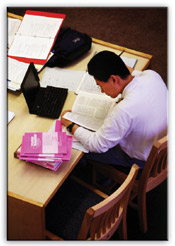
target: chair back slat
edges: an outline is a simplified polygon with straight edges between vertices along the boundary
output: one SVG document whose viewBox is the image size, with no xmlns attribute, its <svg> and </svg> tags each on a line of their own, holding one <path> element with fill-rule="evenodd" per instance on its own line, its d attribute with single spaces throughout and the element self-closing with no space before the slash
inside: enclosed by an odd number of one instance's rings
<svg viewBox="0 0 175 246">
<path fill-rule="evenodd" d="M 105 217 L 105 221 L 104 225 L 105 229 L 104 228 L 103 232 L 104 234 L 106 232 L 106 228 L 110 228 L 112 222 L 113 224 L 115 221 L 115 206 L 112 207 L 112 208 L 107 211 L 106 210 Z"/>
<path fill-rule="evenodd" d="M 166 142 L 162 144 L 161 143 L 158 147 L 158 144 L 155 144 L 154 148 L 156 148 L 155 160 L 153 165 L 152 168 L 150 175 L 151 177 L 155 177 L 161 173 L 167 166 L 167 145 L 165 144 Z"/>
<path fill-rule="evenodd" d="M 159 173 L 166 168 L 167 168 L 167 151 L 165 150 L 163 154 L 162 152 L 162 155 L 160 163 L 158 170 Z"/>
<path fill-rule="evenodd" d="M 167 169 L 168 163 L 168 159 L 167 154 L 165 160 L 164 158 L 164 163 L 162 164 L 164 164 L 163 168 L 166 169 Z"/>
<path fill-rule="evenodd" d="M 90 235 L 91 239 L 95 240 L 99 239 L 98 240 L 108 234 L 109 236 L 109 232 L 110 230 L 113 226 L 121 221 L 123 208 L 121 209 L 120 203 L 118 203 L 107 211 L 102 214 L 98 216 L 93 219 L 90 231 Z M 119 212 L 119 208 L 120 210 L 120 215 Z"/>
</svg>

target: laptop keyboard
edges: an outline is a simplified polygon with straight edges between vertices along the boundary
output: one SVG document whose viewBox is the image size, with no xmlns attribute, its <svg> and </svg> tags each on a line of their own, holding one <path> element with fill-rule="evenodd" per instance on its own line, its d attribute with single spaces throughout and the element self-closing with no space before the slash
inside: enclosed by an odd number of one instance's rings
<svg viewBox="0 0 175 246">
<path fill-rule="evenodd" d="M 37 110 L 38 115 L 47 117 L 52 118 L 59 118 L 61 112 L 68 93 L 68 89 L 63 88 L 59 88 L 50 86 L 47 86 L 46 90 L 44 91 L 43 98 L 40 105 Z"/>
</svg>

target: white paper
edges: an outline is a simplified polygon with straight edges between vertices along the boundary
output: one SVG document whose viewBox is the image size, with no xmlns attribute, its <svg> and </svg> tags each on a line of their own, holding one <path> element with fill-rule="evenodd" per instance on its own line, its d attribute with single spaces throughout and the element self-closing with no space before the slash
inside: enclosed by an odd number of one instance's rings
<svg viewBox="0 0 175 246">
<path fill-rule="evenodd" d="M 13 90 L 11 91 L 15 91 L 20 90 L 21 86 L 20 85 L 15 83 L 11 81 L 12 82 L 8 82 L 8 89 Z"/>
<path fill-rule="evenodd" d="M 8 124 L 15 116 L 14 112 L 8 111 Z"/>
<path fill-rule="evenodd" d="M 72 146 L 72 148 L 79 150 L 85 153 L 88 153 L 90 151 L 86 149 L 81 143 L 77 141 L 73 141 Z"/>
<path fill-rule="evenodd" d="M 15 59 L 8 58 L 8 81 L 10 81 L 14 82 L 19 85 L 21 84 L 23 80 L 29 66 L 29 64 L 15 60 Z"/>
<path fill-rule="evenodd" d="M 134 68 L 138 60 L 134 58 L 130 58 L 123 56 L 121 56 L 121 58 L 126 65 L 132 68 Z"/>
<path fill-rule="evenodd" d="M 53 86 L 57 87 L 66 88 L 70 90 L 75 92 L 77 89 L 79 85 L 80 81 L 83 76 L 84 72 L 83 71 L 79 71 L 66 69 L 56 68 L 58 67 L 52 68 L 46 67 L 44 73 L 40 82 L 43 88 L 44 87 L 48 86 Z"/>
</svg>

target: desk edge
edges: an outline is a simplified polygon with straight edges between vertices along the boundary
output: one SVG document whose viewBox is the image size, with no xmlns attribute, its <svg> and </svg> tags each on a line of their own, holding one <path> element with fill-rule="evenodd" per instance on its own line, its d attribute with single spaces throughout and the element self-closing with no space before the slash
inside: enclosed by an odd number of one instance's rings
<svg viewBox="0 0 175 246">
<path fill-rule="evenodd" d="M 43 204 L 39 202 L 37 202 L 31 199 L 23 197 L 23 196 L 16 194 L 12 192 L 8 191 L 8 193 L 7 193 L 9 197 L 11 197 L 21 200 L 25 202 L 27 202 L 34 205 L 41 207 L 43 207 Z"/>
<path fill-rule="evenodd" d="M 117 49 L 123 51 L 123 50 L 128 53 L 135 55 L 137 55 L 144 58 L 151 60 L 152 59 L 152 55 L 137 51 L 121 46 L 114 44 L 104 41 L 97 39 L 92 37 L 92 41 L 95 43 L 106 46 L 108 47 Z"/>
</svg>

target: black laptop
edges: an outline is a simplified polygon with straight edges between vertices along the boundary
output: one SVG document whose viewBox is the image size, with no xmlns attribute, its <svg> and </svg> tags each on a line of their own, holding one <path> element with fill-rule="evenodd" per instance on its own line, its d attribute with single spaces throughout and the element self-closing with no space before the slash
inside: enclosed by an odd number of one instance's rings
<svg viewBox="0 0 175 246">
<path fill-rule="evenodd" d="M 47 86 L 46 88 L 40 86 L 38 74 L 33 63 L 30 63 L 28 69 L 21 85 L 21 89 L 29 109 L 29 113 L 34 114 L 45 117 L 52 118 L 56 119 L 59 118 L 61 112 L 68 93 L 68 89 L 55 87 L 51 86 Z"/>
</svg>

